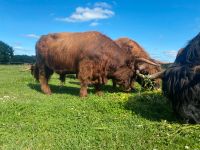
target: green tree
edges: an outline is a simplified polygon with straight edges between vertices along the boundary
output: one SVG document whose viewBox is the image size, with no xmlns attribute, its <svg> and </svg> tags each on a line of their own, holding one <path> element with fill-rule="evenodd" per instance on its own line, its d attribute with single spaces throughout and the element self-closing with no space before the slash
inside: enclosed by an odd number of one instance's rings
<svg viewBox="0 0 200 150">
<path fill-rule="evenodd" d="M 11 61 L 12 64 L 16 64 L 31 63 L 31 64 L 35 63 L 35 56 L 21 55 L 14 55 Z"/>
<path fill-rule="evenodd" d="M 14 51 L 12 47 L 5 43 L 1 41 L 0 42 L 0 63 L 4 63 L 5 64 L 10 62 L 14 54 Z"/>
</svg>

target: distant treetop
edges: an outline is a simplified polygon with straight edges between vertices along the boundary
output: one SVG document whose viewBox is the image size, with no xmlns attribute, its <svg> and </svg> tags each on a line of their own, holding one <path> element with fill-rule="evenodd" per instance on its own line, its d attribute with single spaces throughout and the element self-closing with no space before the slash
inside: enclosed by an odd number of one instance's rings
<svg viewBox="0 0 200 150">
<path fill-rule="evenodd" d="M 10 63 L 11 60 L 14 55 L 14 51 L 12 47 L 5 43 L 1 41 L 0 42 L 0 63 L 5 64 Z"/>
</svg>

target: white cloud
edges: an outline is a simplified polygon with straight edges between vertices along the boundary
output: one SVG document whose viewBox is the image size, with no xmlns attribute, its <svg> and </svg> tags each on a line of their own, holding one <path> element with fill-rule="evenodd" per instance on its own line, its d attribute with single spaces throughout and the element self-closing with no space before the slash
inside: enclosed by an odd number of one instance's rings
<svg viewBox="0 0 200 150">
<path fill-rule="evenodd" d="M 105 2 L 97 2 L 93 5 L 96 7 L 109 8 L 109 9 L 113 7 L 109 4 Z"/>
<path fill-rule="evenodd" d="M 14 50 L 14 54 L 17 55 L 36 55 L 34 54 L 35 52 L 36 51 L 29 49 L 31 48 L 24 47 L 21 42 L 14 42 L 12 46 Z"/>
<path fill-rule="evenodd" d="M 93 7 L 92 8 L 86 7 L 77 7 L 75 11 L 70 16 L 66 17 L 56 18 L 57 21 L 70 22 L 80 22 L 95 21 L 103 19 L 107 19 L 110 18 L 115 15 L 114 10 L 113 12 L 110 8 L 112 7 L 110 5 L 104 2 L 98 2 L 100 3 L 95 3 Z"/>
<path fill-rule="evenodd" d="M 24 37 L 30 38 L 34 38 L 37 39 L 41 36 L 34 34 L 25 34 Z"/>
<path fill-rule="evenodd" d="M 174 57 L 172 58 L 176 57 L 176 56 L 178 52 L 179 51 L 173 50 L 167 50 L 162 52 L 164 53 L 164 54 L 169 57 Z"/>
<path fill-rule="evenodd" d="M 156 60 L 160 60 L 161 58 L 160 59 L 160 54 L 158 53 L 152 53 L 150 54 L 151 58 L 152 58 Z"/>
<path fill-rule="evenodd" d="M 93 22 L 89 25 L 91 26 L 95 27 L 93 26 L 98 26 L 100 24 L 97 22 Z"/>
<path fill-rule="evenodd" d="M 21 42 L 16 41 L 18 42 L 14 42 L 11 44 L 15 47 L 16 46 L 21 46 L 22 45 Z"/>
<path fill-rule="evenodd" d="M 19 50 L 23 50 L 25 49 L 21 46 L 15 46 L 12 48 Z"/>
</svg>

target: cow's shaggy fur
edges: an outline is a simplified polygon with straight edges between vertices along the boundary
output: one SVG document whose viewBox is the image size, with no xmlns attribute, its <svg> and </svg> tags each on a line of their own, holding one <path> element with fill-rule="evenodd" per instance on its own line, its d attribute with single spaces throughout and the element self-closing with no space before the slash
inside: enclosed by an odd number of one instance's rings
<svg viewBox="0 0 200 150">
<path fill-rule="evenodd" d="M 163 81 L 163 85 L 162 87 L 164 95 L 165 95 L 169 98 L 172 103 L 172 106 L 175 113 L 178 117 L 182 119 L 187 123 L 200 123 L 200 73 L 199 69 L 200 61 L 200 34 L 199 34 L 193 39 L 192 39 L 186 47 L 180 50 L 173 65 L 172 65 L 165 71 L 162 79 Z"/>
<path fill-rule="evenodd" d="M 157 63 L 157 61 L 152 59 L 146 51 L 136 42 L 131 39 L 127 38 L 120 38 L 114 41 L 129 55 L 136 57 L 144 58 L 153 62 Z M 147 75 L 148 74 L 153 74 L 161 71 L 161 67 L 159 66 L 152 65 L 145 63 L 140 63 L 139 66 L 140 73 Z M 160 85 L 160 79 L 158 79 L 154 82 L 156 82 L 156 86 L 159 87 Z M 143 83 L 141 78 L 139 77 L 135 80 L 141 84 Z"/>
<path fill-rule="evenodd" d="M 36 79 L 40 81 L 42 91 L 47 94 L 52 94 L 48 84 L 48 79 L 49 81 L 51 75 L 55 72 L 61 75 L 59 80 L 64 81 L 65 75 L 70 73 L 77 74 L 78 78 L 81 83 L 80 96 L 87 96 L 87 88 L 89 84 L 93 84 L 98 92 L 101 84 L 105 84 L 107 81 L 107 79 L 116 79 L 117 83 L 126 89 L 126 90 L 130 88 L 131 82 L 135 74 L 134 70 L 135 64 L 135 59 L 124 53 L 116 43 L 106 36 L 98 32 L 84 32 L 80 33 L 58 33 L 45 35 L 40 38 L 36 45 L 36 65 L 32 67 L 32 73 Z"/>
</svg>

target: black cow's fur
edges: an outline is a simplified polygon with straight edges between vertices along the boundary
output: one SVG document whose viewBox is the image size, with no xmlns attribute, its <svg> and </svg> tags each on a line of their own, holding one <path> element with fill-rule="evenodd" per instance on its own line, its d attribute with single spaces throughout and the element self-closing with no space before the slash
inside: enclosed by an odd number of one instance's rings
<svg viewBox="0 0 200 150">
<path fill-rule="evenodd" d="M 173 109 L 176 115 L 187 123 L 200 123 L 200 71 L 196 68 L 200 63 L 200 33 L 193 39 L 192 39 L 186 47 L 180 50 L 177 56 L 175 61 L 165 72 L 162 79 L 163 81 L 163 85 L 162 87 L 164 95 L 168 97 L 170 100 L 172 104 Z"/>
</svg>

